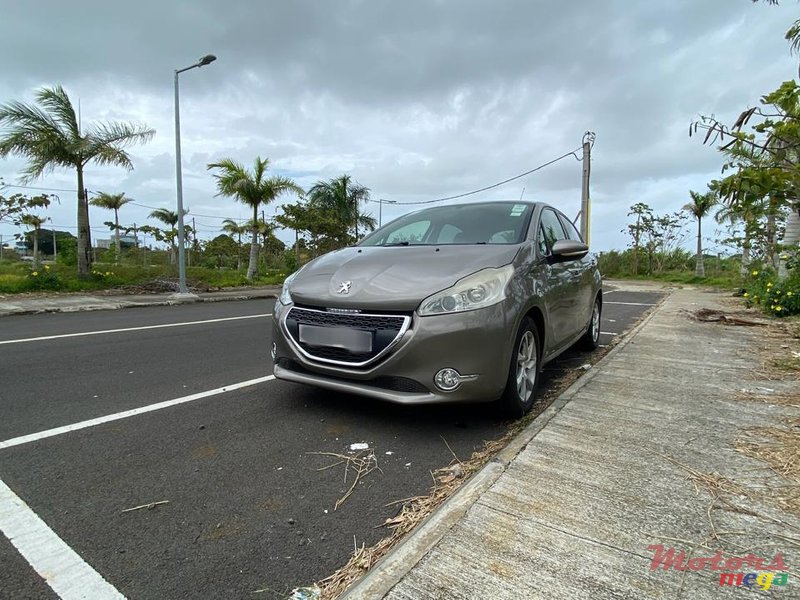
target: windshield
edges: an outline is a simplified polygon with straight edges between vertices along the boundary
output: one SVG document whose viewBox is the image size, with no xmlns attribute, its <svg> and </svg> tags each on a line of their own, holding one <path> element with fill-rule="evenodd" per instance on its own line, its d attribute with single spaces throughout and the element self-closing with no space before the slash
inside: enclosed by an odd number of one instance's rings
<svg viewBox="0 0 800 600">
<path fill-rule="evenodd" d="M 478 244 L 514 244 L 521 243 L 525 236 L 533 207 L 531 204 L 508 202 L 493 202 L 444 206 L 421 210 L 401 217 L 372 233 L 360 242 L 360 246 Z"/>
</svg>

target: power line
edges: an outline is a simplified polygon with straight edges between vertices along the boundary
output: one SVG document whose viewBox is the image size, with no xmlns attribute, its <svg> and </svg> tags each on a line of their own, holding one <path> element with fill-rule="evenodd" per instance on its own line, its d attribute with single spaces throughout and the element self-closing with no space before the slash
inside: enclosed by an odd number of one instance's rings
<svg viewBox="0 0 800 600">
<path fill-rule="evenodd" d="M 555 163 L 569 156 L 573 156 L 577 161 L 581 160 L 576 153 L 582 148 L 578 148 L 574 150 L 536 167 L 520 174 L 497 183 L 472 191 L 456 195 L 424 201 L 406 202 L 396 202 L 397 205 L 423 205 L 461 198 L 472 195 L 498 187 L 531 174 Z"/>
<path fill-rule="evenodd" d="M 51 191 L 70 192 L 77 193 L 77 190 L 73 189 L 55 188 L 40 187 L 36 186 L 19 185 L 2 183 L 0 187 L 4 187 L 24 189 L 28 189 L 46 191 Z"/>
<path fill-rule="evenodd" d="M 564 159 L 569 156 L 573 156 L 578 161 L 582 160 L 577 156 L 577 152 L 583 148 L 581 147 L 553 159 L 527 171 L 494 184 L 471 191 L 451 196 L 422 201 L 404 202 L 396 202 L 391 203 L 400 206 L 425 205 L 462 198 L 496 188 L 529 175 Z M 73 192 L 77 193 L 77 190 L 54 188 L 46 188 L 31 186 L 3 184 L 6 187 L 52 191 Z M 245 222 L 250 219 L 217 216 L 194 213 L 189 213 L 196 217 L 209 218 L 219 220 L 231 220 L 241 222 Z M 130 204 L 136 206 L 153 210 L 157 210 L 164 207 L 157 207 L 143 204 L 132 200 Z M 99 193 L 90 190 L 89 193 L 94 194 Z M 591 139 L 592 145 L 595 140 Z"/>
</svg>

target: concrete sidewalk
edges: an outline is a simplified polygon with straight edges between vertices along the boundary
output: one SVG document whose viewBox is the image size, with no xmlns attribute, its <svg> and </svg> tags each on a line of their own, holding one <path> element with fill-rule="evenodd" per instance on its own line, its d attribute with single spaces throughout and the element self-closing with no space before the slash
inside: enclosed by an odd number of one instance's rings
<svg viewBox="0 0 800 600">
<path fill-rule="evenodd" d="M 513 442 L 342 597 L 348 600 L 386 598 L 393 600 L 450 599 L 701 598 L 738 597 L 747 590 L 720 586 L 720 571 L 650 570 L 655 551 L 647 547 L 660 544 L 696 557 L 711 557 L 721 548 L 727 557 L 751 554 L 772 560 L 780 551 L 790 572 L 788 584 L 763 592 L 753 583 L 755 594 L 797 598 L 800 518 L 776 509 L 764 495 L 764 483 L 777 483 L 767 464 L 747 457 L 732 448 L 745 426 L 774 425 L 781 417 L 797 413 L 797 409 L 732 399 L 741 389 L 762 386 L 786 392 L 796 390 L 796 383 L 754 380 L 755 348 L 762 329 L 694 322 L 684 311 L 719 307 L 728 300 L 717 294 L 689 289 L 675 291 L 633 333 L 557 400 Z M 722 480 L 703 477 L 715 473 L 742 486 L 746 495 Z M 729 570 L 742 573 L 774 571 L 747 567 Z"/>
<path fill-rule="evenodd" d="M 21 295 L 0 297 L 0 317 L 21 314 L 31 314 L 47 312 L 69 312 L 118 309 L 133 307 L 174 305 L 184 303 L 173 298 L 173 293 L 156 294 L 109 295 L 103 294 L 90 295 L 78 294 L 65 294 L 35 297 Z M 222 291 L 197 293 L 197 302 L 211 302 L 276 297 L 280 294 L 281 286 L 265 286 L 254 288 L 236 288 Z"/>
</svg>

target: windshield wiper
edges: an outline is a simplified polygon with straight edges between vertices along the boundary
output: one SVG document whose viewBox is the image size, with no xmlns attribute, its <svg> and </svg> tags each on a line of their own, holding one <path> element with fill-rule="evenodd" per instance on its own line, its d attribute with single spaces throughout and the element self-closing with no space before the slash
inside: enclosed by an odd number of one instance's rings
<svg viewBox="0 0 800 600">
<path fill-rule="evenodd" d="M 408 246 L 410 242 L 406 241 L 399 241 L 401 242 L 387 243 L 382 244 L 382 246 L 386 247 L 395 246 Z"/>
</svg>

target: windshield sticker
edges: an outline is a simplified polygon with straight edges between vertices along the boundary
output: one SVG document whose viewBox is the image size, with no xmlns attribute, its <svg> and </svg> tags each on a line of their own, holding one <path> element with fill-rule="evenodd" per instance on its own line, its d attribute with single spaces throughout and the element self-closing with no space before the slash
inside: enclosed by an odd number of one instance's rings
<svg viewBox="0 0 800 600">
<path fill-rule="evenodd" d="M 524 205 L 516 204 L 518 205 L 514 205 L 511 209 L 510 216 L 515 217 L 521 216 L 525 211 L 526 206 Z"/>
</svg>

